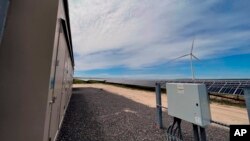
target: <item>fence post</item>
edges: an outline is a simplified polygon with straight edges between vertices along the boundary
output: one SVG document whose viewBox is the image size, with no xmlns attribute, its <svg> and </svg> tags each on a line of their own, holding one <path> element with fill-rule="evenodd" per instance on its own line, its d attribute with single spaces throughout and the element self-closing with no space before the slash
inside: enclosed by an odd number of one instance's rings
<svg viewBox="0 0 250 141">
<path fill-rule="evenodd" d="M 156 115 L 157 119 L 157 123 L 160 129 L 164 128 L 163 127 L 162 118 L 162 109 L 161 105 L 162 107 L 161 98 L 161 85 L 160 83 L 156 83 L 155 85 L 156 99 L 156 111 L 157 109 Z"/>
<path fill-rule="evenodd" d="M 250 124 L 250 88 L 245 88 L 244 91 L 244 96 L 247 110 L 248 114 L 248 119 Z"/>
</svg>

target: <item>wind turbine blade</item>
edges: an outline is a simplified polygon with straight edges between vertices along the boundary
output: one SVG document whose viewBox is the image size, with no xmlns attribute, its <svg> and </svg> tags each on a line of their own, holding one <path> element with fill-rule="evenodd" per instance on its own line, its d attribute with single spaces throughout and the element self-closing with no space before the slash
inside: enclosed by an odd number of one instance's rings
<svg viewBox="0 0 250 141">
<path fill-rule="evenodd" d="M 195 59 L 200 61 L 200 59 L 194 55 L 192 54 L 191 54 Z"/>
<path fill-rule="evenodd" d="M 191 50 L 190 54 L 192 54 L 194 45 L 194 42 L 195 38 L 194 38 L 192 43 Z"/>
<path fill-rule="evenodd" d="M 169 60 L 168 62 L 171 62 L 178 59 L 185 57 L 190 55 L 191 54 L 187 54 L 183 55 L 179 57 Z"/>
</svg>

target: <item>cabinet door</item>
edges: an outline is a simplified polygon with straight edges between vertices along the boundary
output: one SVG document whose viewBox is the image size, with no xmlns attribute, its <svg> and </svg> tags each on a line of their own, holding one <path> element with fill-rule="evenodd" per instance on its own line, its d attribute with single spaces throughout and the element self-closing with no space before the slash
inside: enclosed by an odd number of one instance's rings
<svg viewBox="0 0 250 141">
<path fill-rule="evenodd" d="M 49 132 L 49 136 L 51 139 L 52 141 L 55 138 L 59 128 L 60 118 L 60 109 L 63 92 L 64 73 L 65 63 L 65 53 L 67 48 L 66 39 L 64 33 L 62 29 L 60 29 L 60 33 L 58 39 L 57 55 L 56 60 L 56 66 L 54 78 L 55 78 L 53 94 L 51 104 L 50 124 Z"/>
</svg>

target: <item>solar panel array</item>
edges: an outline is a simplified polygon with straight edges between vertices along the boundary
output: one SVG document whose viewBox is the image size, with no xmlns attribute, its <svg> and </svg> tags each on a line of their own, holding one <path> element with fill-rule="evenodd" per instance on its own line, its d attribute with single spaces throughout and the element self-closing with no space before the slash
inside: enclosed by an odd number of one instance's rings
<svg viewBox="0 0 250 141">
<path fill-rule="evenodd" d="M 194 80 L 190 79 L 183 79 L 163 80 L 146 80 L 130 79 L 110 78 L 81 78 L 79 79 L 92 80 L 104 80 L 109 83 L 115 83 L 120 84 L 131 85 L 147 87 L 155 87 L 155 83 L 161 83 L 164 88 L 166 83 L 202 83 L 206 85 L 209 93 L 218 94 L 224 94 L 243 95 L 244 93 L 244 88 L 250 88 L 250 79 L 232 80 L 220 79 L 222 80 L 204 79 L 198 79 Z"/>
<path fill-rule="evenodd" d="M 250 80 L 172 80 L 168 80 L 163 83 L 204 83 L 207 87 L 209 93 L 222 94 L 228 94 L 239 95 L 243 95 L 244 93 L 244 88 L 250 88 Z"/>
</svg>

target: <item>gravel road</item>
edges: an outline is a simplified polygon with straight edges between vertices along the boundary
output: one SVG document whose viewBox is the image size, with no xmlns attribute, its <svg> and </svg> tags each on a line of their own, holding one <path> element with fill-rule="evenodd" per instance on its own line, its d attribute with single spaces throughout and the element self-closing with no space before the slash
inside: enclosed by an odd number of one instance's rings
<svg viewBox="0 0 250 141">
<path fill-rule="evenodd" d="M 58 136 L 58 141 L 162 141 L 166 140 L 165 131 L 157 128 L 155 124 L 155 108 L 152 108 L 143 104 L 138 103 L 119 95 L 106 91 L 102 89 L 92 88 L 86 88 L 74 89 L 74 91 L 66 113 L 64 121 L 62 125 L 61 130 Z M 221 127 L 209 126 L 206 130 L 208 140 L 213 141 L 225 141 L 229 140 L 229 130 Z M 182 130 L 185 141 L 189 141 L 193 140 L 192 125 L 189 123 L 182 121 Z M 168 116 L 166 112 L 164 112 L 164 125 L 168 126 L 171 121 L 172 123 L 172 117 Z"/>
</svg>

